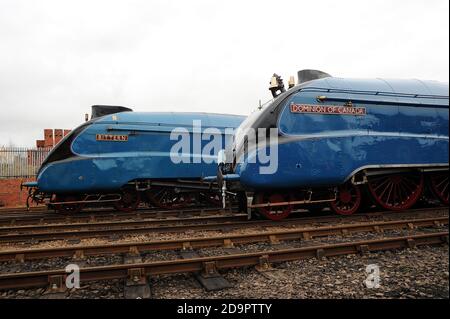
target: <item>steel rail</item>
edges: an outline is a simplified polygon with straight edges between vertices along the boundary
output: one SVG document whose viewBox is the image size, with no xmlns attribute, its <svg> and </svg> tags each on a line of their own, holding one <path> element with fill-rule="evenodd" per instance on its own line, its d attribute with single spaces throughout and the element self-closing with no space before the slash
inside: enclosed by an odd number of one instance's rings
<svg viewBox="0 0 450 319">
<path fill-rule="evenodd" d="M 122 216 L 126 218 L 126 221 L 117 220 L 118 215 L 114 214 L 102 215 L 103 216 L 93 215 L 83 216 L 84 223 L 80 221 L 74 222 L 70 216 L 59 216 L 59 220 L 64 221 L 64 223 L 48 224 L 43 222 L 43 218 L 38 220 L 41 221 L 37 224 L 25 225 L 9 224 L 5 226 L 0 224 L 0 234 L 2 231 L 11 232 L 19 232 L 24 230 L 37 231 L 44 229 L 48 231 L 53 228 L 56 229 L 71 229 L 72 227 L 79 228 L 85 227 L 106 226 L 119 224 L 126 225 L 134 225 L 138 226 L 149 223 L 169 223 L 176 220 L 183 221 L 180 216 L 185 214 L 189 217 L 193 216 L 197 216 L 209 218 L 215 217 L 205 217 L 211 215 L 217 217 L 216 214 L 225 214 L 226 218 L 230 218 L 234 211 L 229 211 L 213 209 L 203 209 L 201 210 L 160 211 L 152 212 L 138 212 L 131 214 L 124 213 Z M 394 215 L 397 217 L 403 214 L 414 214 L 438 212 L 448 212 L 448 208 L 441 208 L 414 209 L 403 213 L 387 211 L 377 212 L 372 212 L 350 216 L 345 216 L 345 218 L 351 218 L 370 217 Z M 344 217 L 333 215 L 335 216 L 309 216 L 304 218 L 313 218 L 316 220 L 331 218 L 344 218 Z M 158 219 L 158 221 L 153 221 L 143 220 L 147 217 L 147 214 Z M 99 216 L 109 218 L 105 221 L 97 220 Z M 173 217 L 175 214 L 179 219 L 169 219 L 166 217 Z M 244 216 L 244 214 L 233 213 L 237 216 Z M 129 220 L 136 216 L 138 220 Z M 190 217 L 185 219 L 189 221 Z"/>
<path fill-rule="evenodd" d="M 323 223 L 347 221 L 356 221 L 362 219 L 367 219 L 390 216 L 394 216 L 398 218 L 405 216 L 410 218 L 415 214 L 449 212 L 446 208 L 437 210 L 433 209 L 410 211 L 404 213 L 386 212 L 377 214 L 371 213 L 362 215 L 346 216 L 326 216 L 288 219 L 277 222 L 269 220 L 254 220 L 230 221 L 237 216 L 230 216 L 229 222 L 211 223 L 201 223 L 202 219 L 198 218 L 187 219 L 138 221 L 127 222 L 134 227 L 125 228 L 118 223 L 103 223 L 100 229 L 80 229 L 55 232 L 55 231 L 0 234 L 0 243 L 8 242 L 39 241 L 59 240 L 108 237 L 115 236 L 155 233 L 161 233 L 191 231 L 197 231 L 226 230 L 238 228 L 261 227 L 275 227 L 279 226 L 286 227 L 311 223 Z M 60 229 L 64 229 L 64 225 L 59 225 Z M 74 224 L 69 226 L 71 227 L 78 225 Z M 222 220 L 227 218 L 223 215 Z M 205 217 L 202 222 L 207 221 Z M 240 218 L 246 219 L 242 215 Z"/>
<path fill-rule="evenodd" d="M 49 208 L 46 206 L 38 206 L 34 207 L 30 207 L 30 211 L 27 211 L 26 207 L 18 207 L 12 208 L 4 207 L 0 208 L 0 218 L 5 214 L 11 213 L 13 214 L 42 213 L 54 212 L 55 214 L 59 214 L 57 210 Z M 87 207 L 81 212 L 73 215 L 82 215 L 86 213 L 99 212 L 113 212 L 117 210 L 112 207 Z M 135 211 L 150 211 L 161 210 L 161 208 L 155 207 L 138 207 Z M 182 209 L 195 209 L 208 208 L 208 206 L 203 204 L 199 204 L 201 205 L 196 205 L 186 206 Z"/>
<path fill-rule="evenodd" d="M 43 230 L 47 232 L 50 232 L 58 230 L 65 231 L 69 231 L 75 229 L 79 230 L 86 229 L 98 229 L 106 227 L 111 230 L 116 226 L 121 228 L 128 227 L 137 227 L 142 226 L 174 224 L 181 222 L 185 223 L 208 222 L 223 222 L 247 220 L 247 214 L 233 214 L 231 215 L 220 215 L 204 216 L 184 218 L 151 219 L 116 221 L 114 220 L 110 221 L 106 221 L 82 223 L 58 224 L 42 224 L 34 225 L 16 226 L 0 227 L 0 235 L 10 233 L 33 232 L 38 232 Z M 220 214 L 218 210 L 216 214 Z"/>
<path fill-rule="evenodd" d="M 201 207 L 199 208 L 188 208 L 177 210 L 159 210 L 150 208 L 127 213 L 108 210 L 94 210 L 72 215 L 63 215 L 49 212 L 44 215 L 39 215 L 11 216 L 7 217 L 0 214 L 0 229 L 7 227 L 57 224 L 58 223 L 71 224 L 92 223 L 104 221 L 137 220 L 148 218 L 164 219 L 170 217 L 174 217 L 183 218 L 183 216 L 204 216 L 220 214 L 229 214 L 237 211 L 235 208 L 225 210 L 214 208 Z M 431 208 L 407 210 L 410 213 L 429 212 L 427 211 L 449 209 L 444 207 L 433 207 Z M 379 211 L 356 215 L 361 216 L 368 214 L 372 216 L 383 214 L 383 215 L 392 214 L 402 214 L 398 212 Z M 292 218 L 303 214 L 311 215 L 311 213 L 305 213 L 300 210 L 292 214 Z"/>
<path fill-rule="evenodd" d="M 162 218 L 187 215 L 200 215 L 209 213 L 228 212 L 218 208 L 198 207 L 196 208 L 190 208 L 166 210 L 149 208 L 147 209 L 141 209 L 131 212 L 119 212 L 111 209 L 93 210 L 71 215 L 63 215 L 49 211 L 37 214 L 38 213 L 22 215 L 4 215 L 0 214 L 0 227 L 22 225 L 44 224 L 57 223 L 90 222 L 105 220 L 122 220 L 129 219 L 152 218 Z"/>
<path fill-rule="evenodd" d="M 37 206 L 35 207 L 30 207 L 30 210 L 28 211 L 26 207 L 1 207 L 0 210 L 0 217 L 5 211 L 6 213 L 15 212 L 38 212 L 47 210 L 47 207 L 45 206 Z"/>
<path fill-rule="evenodd" d="M 448 242 L 448 232 L 433 233 L 353 242 L 320 245 L 307 247 L 228 255 L 152 262 L 114 265 L 84 268 L 80 268 L 80 282 L 85 282 L 103 280 L 123 279 L 128 278 L 137 272 L 145 276 L 182 273 L 191 273 L 213 268 L 219 270 L 277 263 L 297 260 L 301 259 L 331 257 L 342 255 L 364 253 L 396 249 L 411 248 L 426 245 L 436 245 Z M 0 274 L 0 289 L 28 288 L 37 287 L 45 287 L 56 278 L 60 278 L 62 283 L 67 274 L 64 269 L 34 272 Z"/>
<path fill-rule="evenodd" d="M 344 235 L 352 233 L 373 232 L 382 232 L 387 230 L 402 229 L 412 229 L 448 225 L 449 221 L 447 217 L 405 220 L 382 222 L 374 222 L 323 227 L 292 229 L 281 231 L 267 232 L 267 231 L 248 234 L 229 235 L 212 237 L 183 238 L 179 239 L 159 241 L 137 242 L 131 242 L 111 244 L 76 246 L 50 248 L 24 249 L 0 251 L 0 262 L 13 261 L 18 261 L 22 262 L 26 260 L 61 257 L 66 257 L 95 256 L 113 254 L 120 254 L 132 252 L 145 252 L 159 250 L 174 250 L 192 248 L 196 249 L 201 248 L 222 246 L 231 247 L 235 245 L 263 242 L 277 243 L 283 241 L 301 240 L 334 235 Z"/>
</svg>

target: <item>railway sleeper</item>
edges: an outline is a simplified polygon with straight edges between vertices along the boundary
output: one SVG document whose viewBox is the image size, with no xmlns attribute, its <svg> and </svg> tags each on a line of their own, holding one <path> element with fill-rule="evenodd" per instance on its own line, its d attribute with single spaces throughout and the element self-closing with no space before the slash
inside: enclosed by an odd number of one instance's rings
<svg viewBox="0 0 450 319">
<path fill-rule="evenodd" d="M 368 245 L 359 245 L 358 247 L 358 251 L 361 256 L 363 256 L 369 253 L 370 251 L 370 249 Z"/>
<path fill-rule="evenodd" d="M 231 249 L 235 247 L 233 241 L 230 239 L 224 239 L 223 247 L 227 249 Z"/>
<path fill-rule="evenodd" d="M 255 268 L 258 272 L 262 273 L 274 270 L 269 260 L 270 260 L 269 256 L 268 255 L 264 255 L 260 257 L 259 258 L 259 264 L 255 266 Z"/>
<path fill-rule="evenodd" d="M 221 290 L 232 287 L 232 284 L 225 279 L 217 270 L 217 265 L 215 261 L 205 262 L 203 264 L 202 271 L 194 273 L 194 277 L 201 286 L 207 291 L 216 291 Z M 183 259 L 187 259 L 198 258 L 200 257 L 198 253 L 192 250 L 190 251 L 181 251 L 180 254 Z"/>
<path fill-rule="evenodd" d="M 41 297 L 43 299 L 65 299 L 67 295 L 66 277 L 65 275 L 53 275 L 48 277 L 48 286 L 47 288 Z"/>
<path fill-rule="evenodd" d="M 137 246 L 132 246 L 130 247 L 129 248 L 129 252 L 125 254 L 124 254 L 123 258 L 124 264 L 129 264 L 142 263 L 142 257 Z"/>
<path fill-rule="evenodd" d="M 17 254 L 15 257 L 15 262 L 18 263 L 24 263 L 25 261 L 25 254 Z"/>
<path fill-rule="evenodd" d="M 320 260 L 324 260 L 325 257 L 326 259 L 326 254 L 324 249 L 317 249 L 316 252 L 316 257 L 320 262 Z"/>
<path fill-rule="evenodd" d="M 128 274 L 127 279 L 125 283 L 124 290 L 124 295 L 125 299 L 151 299 L 151 291 L 146 274 L 145 273 L 145 269 L 141 268 L 133 268 L 128 270 Z"/>
<path fill-rule="evenodd" d="M 77 266 L 81 268 L 86 266 L 87 265 L 86 261 L 86 257 L 83 250 L 76 250 L 72 258 L 72 263 L 76 264 Z"/>
<path fill-rule="evenodd" d="M 333 256 L 399 249 L 424 246 L 448 244 L 448 232 L 437 232 L 439 233 L 424 234 L 373 240 L 298 248 L 286 250 L 277 250 L 260 253 L 225 255 L 215 257 L 200 257 L 194 252 L 185 252 L 183 265 L 191 267 L 189 271 L 195 269 L 200 273 L 205 269 L 214 270 L 247 266 L 253 266 L 270 262 L 276 263 L 310 258 L 320 256 Z M 119 266 L 113 270 L 111 266 L 80 269 L 81 281 L 85 282 L 107 278 L 114 279 L 123 278 L 124 270 L 126 269 L 125 277 L 128 281 L 128 285 L 142 285 L 147 280 L 146 276 L 150 274 L 169 274 L 180 272 L 179 265 L 170 260 L 166 262 L 148 263 L 137 265 Z M 68 276 L 62 271 L 52 271 L 16 274 L 14 273 L 0 274 L 0 288 L 5 289 L 13 289 L 19 287 L 25 287 L 48 286 L 47 294 L 62 293 L 66 290 L 64 284 Z M 128 268 L 133 270 L 128 272 Z"/>
</svg>

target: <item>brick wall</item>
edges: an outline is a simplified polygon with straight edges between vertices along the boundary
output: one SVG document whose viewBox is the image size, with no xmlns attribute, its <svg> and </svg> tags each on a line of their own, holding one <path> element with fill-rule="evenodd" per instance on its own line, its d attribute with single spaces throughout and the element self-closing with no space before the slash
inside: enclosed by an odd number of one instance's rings
<svg viewBox="0 0 450 319">
<path fill-rule="evenodd" d="M 57 144 L 67 135 L 71 132 L 71 130 L 63 129 L 44 129 L 44 140 L 36 140 L 36 145 L 38 148 L 49 147 L 53 147 Z"/>
<path fill-rule="evenodd" d="M 26 204 L 26 199 L 28 194 L 25 188 L 22 192 L 20 189 L 20 184 L 24 181 L 28 181 L 33 179 L 0 179 L 0 207 L 24 207 Z"/>
<path fill-rule="evenodd" d="M 0 179 L 0 207 L 22 207 L 26 205 L 26 200 L 28 195 L 27 188 L 20 192 L 20 184 L 25 181 L 29 181 L 34 179 Z M 36 148 L 42 148 L 47 147 L 51 148 L 55 145 L 62 140 L 63 137 L 69 134 L 72 130 L 62 129 L 44 129 L 44 140 L 36 140 Z M 28 154 L 28 160 L 29 164 L 32 159 L 36 159 L 36 156 L 31 150 Z"/>
<path fill-rule="evenodd" d="M 53 147 L 54 145 L 54 136 L 53 129 L 44 129 L 44 146 L 47 147 Z"/>
<path fill-rule="evenodd" d="M 63 130 L 61 129 L 55 129 L 54 132 L 54 145 L 56 145 L 62 140 L 63 136 Z"/>
</svg>

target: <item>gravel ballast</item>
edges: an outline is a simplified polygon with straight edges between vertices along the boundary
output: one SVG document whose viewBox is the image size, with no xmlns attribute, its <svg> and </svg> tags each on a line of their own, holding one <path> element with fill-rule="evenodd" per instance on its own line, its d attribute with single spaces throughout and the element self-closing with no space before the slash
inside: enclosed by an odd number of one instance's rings
<svg viewBox="0 0 450 319">
<path fill-rule="evenodd" d="M 327 258 L 322 260 L 310 259 L 284 263 L 273 265 L 273 270 L 262 273 L 252 267 L 232 270 L 223 272 L 223 276 L 232 284 L 232 288 L 211 292 L 205 291 L 191 274 L 152 277 L 149 281 L 152 292 L 152 298 L 159 299 L 184 298 L 191 299 L 220 298 L 240 298 L 259 299 L 264 298 L 287 299 L 303 299 L 316 298 L 320 299 L 377 298 L 449 298 L 449 256 L 448 245 L 433 247 L 423 247 L 416 249 L 399 250 L 367 254 L 363 256 L 355 255 Z M 89 298 L 123 298 L 124 283 L 120 279 L 106 282 L 94 282 L 82 285 L 81 290 L 72 290 L 66 293 L 66 298 L 84 299 Z M 41 298 L 45 289 L 30 289 L 26 290 L 18 290 L 0 291 L 0 298 Z M 365 268 L 369 265 L 378 265 L 380 272 L 380 287 L 376 289 L 368 289 L 364 283 L 368 275 Z"/>
</svg>

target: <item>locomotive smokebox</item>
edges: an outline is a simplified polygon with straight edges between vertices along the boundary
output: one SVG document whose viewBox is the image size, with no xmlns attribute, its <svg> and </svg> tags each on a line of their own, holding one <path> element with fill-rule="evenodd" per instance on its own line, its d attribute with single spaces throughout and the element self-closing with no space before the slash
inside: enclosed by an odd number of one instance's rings
<svg viewBox="0 0 450 319">
<path fill-rule="evenodd" d="M 131 109 L 126 107 L 120 106 L 99 105 L 93 105 L 92 108 L 92 114 L 91 119 L 92 119 L 100 117 L 107 115 L 116 113 L 134 111 Z"/>
</svg>

